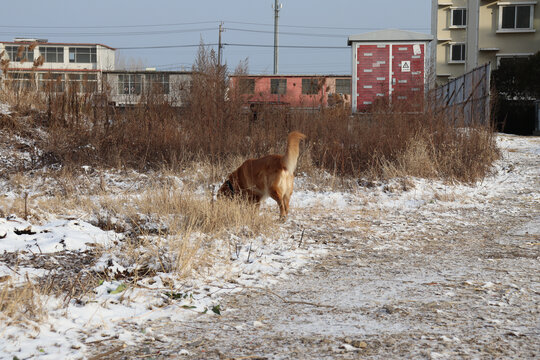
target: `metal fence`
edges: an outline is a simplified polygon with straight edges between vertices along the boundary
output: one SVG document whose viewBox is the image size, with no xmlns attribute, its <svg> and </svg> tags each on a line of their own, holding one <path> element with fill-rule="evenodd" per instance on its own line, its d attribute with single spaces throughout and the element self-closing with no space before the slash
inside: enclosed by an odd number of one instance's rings
<svg viewBox="0 0 540 360">
<path fill-rule="evenodd" d="M 428 94 L 428 105 L 435 113 L 444 112 L 447 118 L 457 122 L 463 121 L 464 125 L 481 124 L 489 124 L 490 118 L 490 78 L 491 68 L 489 63 L 474 69 L 473 70 L 451 81 L 444 85 L 431 90 Z"/>
</svg>

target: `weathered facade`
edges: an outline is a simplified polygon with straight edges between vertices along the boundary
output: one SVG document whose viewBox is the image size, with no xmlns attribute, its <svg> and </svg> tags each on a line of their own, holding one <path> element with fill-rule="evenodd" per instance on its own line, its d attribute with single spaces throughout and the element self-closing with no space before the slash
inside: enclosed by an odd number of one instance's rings
<svg viewBox="0 0 540 360">
<path fill-rule="evenodd" d="M 158 102 L 162 101 L 178 107 L 182 106 L 182 98 L 183 92 L 190 88 L 191 76 L 191 72 L 171 71 L 155 71 L 151 70 L 139 71 L 113 70 L 113 71 L 103 71 L 103 85 L 104 89 L 110 96 L 110 100 L 117 106 L 128 106 L 137 104 L 143 102 L 146 97 L 153 97 L 153 101 Z"/>
<path fill-rule="evenodd" d="M 234 74 L 231 78 L 231 87 L 238 89 L 246 104 L 277 104 L 299 109 L 318 109 L 330 106 L 350 104 L 351 84 L 351 77 L 346 75 L 240 75 L 236 76 Z"/>
</svg>

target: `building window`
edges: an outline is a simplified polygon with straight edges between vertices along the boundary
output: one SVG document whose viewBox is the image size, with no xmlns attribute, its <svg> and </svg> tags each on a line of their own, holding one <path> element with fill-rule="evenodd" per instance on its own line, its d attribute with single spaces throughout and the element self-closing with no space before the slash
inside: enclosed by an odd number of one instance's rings
<svg viewBox="0 0 540 360">
<path fill-rule="evenodd" d="M 146 74 L 146 80 L 149 86 L 147 90 L 161 94 L 169 94 L 170 88 L 169 78 L 169 74 Z"/>
<path fill-rule="evenodd" d="M 278 94 L 282 95 L 286 93 L 287 83 L 287 79 L 271 79 L 271 94 Z"/>
<path fill-rule="evenodd" d="M 29 50 L 29 47 L 24 45 L 19 45 L 21 46 L 5 46 L 5 50 L 8 56 L 11 61 L 28 62 L 33 62 L 34 60 L 34 54 L 33 50 Z"/>
<path fill-rule="evenodd" d="M 255 90 L 255 79 L 244 78 L 240 78 L 239 81 L 239 89 L 241 94 L 254 94 Z"/>
<path fill-rule="evenodd" d="M 465 44 L 451 44 L 450 49 L 450 62 L 453 63 L 461 63 L 465 62 Z"/>
<path fill-rule="evenodd" d="M 92 93 L 97 91 L 97 74 L 78 74 L 68 74 L 68 81 L 70 89 L 75 92 L 80 93 Z"/>
<path fill-rule="evenodd" d="M 142 86 L 142 75 L 132 74 L 118 74 L 118 94 L 125 95 L 140 95 Z"/>
<path fill-rule="evenodd" d="M 320 90 L 320 82 L 318 78 L 304 78 L 306 79 L 302 79 L 302 94 L 309 95 L 318 94 Z"/>
<path fill-rule="evenodd" d="M 497 66 L 505 65 L 506 64 L 510 64 L 518 66 L 525 64 L 529 57 L 533 55 L 534 54 L 515 54 L 517 55 L 513 55 L 497 56 Z"/>
<path fill-rule="evenodd" d="M 58 73 L 40 73 L 38 77 L 39 81 L 39 88 L 48 92 L 64 92 L 65 86 L 64 74 Z"/>
<path fill-rule="evenodd" d="M 336 79 L 336 93 L 343 94 L 351 94 L 351 79 Z"/>
<path fill-rule="evenodd" d="M 464 8 L 459 8 L 455 9 L 451 9 L 451 26 L 454 27 L 466 27 L 466 9 Z"/>
<path fill-rule="evenodd" d="M 43 57 L 44 58 L 44 62 L 53 63 L 63 63 L 64 61 L 64 48 L 62 47 L 44 47 L 40 46 L 39 49 L 40 53 Z"/>
<path fill-rule="evenodd" d="M 69 63 L 97 63 L 96 48 L 94 47 L 90 48 L 86 47 L 76 47 L 72 48 L 69 48 Z"/>
<path fill-rule="evenodd" d="M 499 17 L 499 30 L 506 31 L 532 30 L 533 18 L 534 10 L 533 5 L 510 5 L 508 6 L 500 6 L 499 9 L 500 14 Z"/>
<path fill-rule="evenodd" d="M 20 90 L 25 90 L 30 89 L 32 84 L 31 75 L 30 73 L 16 72 L 15 73 L 9 72 L 7 78 L 8 83 L 11 87 L 11 89 L 19 91 Z"/>
</svg>

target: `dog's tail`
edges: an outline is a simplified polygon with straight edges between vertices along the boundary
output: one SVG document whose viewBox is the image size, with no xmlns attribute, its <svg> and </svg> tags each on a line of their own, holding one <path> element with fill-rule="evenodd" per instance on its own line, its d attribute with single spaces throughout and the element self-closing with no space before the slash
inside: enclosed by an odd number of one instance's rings
<svg viewBox="0 0 540 360">
<path fill-rule="evenodd" d="M 285 154 L 281 160 L 282 165 L 292 174 L 295 170 L 297 165 L 297 161 L 299 156 L 299 142 L 307 137 L 305 135 L 297 131 L 292 131 L 288 136 L 287 145 L 287 149 Z"/>
</svg>

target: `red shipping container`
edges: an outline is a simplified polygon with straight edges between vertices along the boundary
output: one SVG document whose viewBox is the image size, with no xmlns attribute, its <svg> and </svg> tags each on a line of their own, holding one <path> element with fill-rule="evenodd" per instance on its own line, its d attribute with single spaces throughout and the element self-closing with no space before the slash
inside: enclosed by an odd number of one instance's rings
<svg viewBox="0 0 540 360">
<path fill-rule="evenodd" d="M 429 42 L 433 39 L 432 35 L 396 30 L 385 30 L 349 37 L 349 45 L 352 45 L 353 62 L 352 77 L 352 104 L 353 112 L 362 111 L 369 111 L 376 101 L 388 101 L 394 104 L 403 103 L 412 111 L 420 111 L 423 106 L 423 100 L 426 88 L 427 78 L 426 74 L 429 63 L 427 55 Z"/>
</svg>

